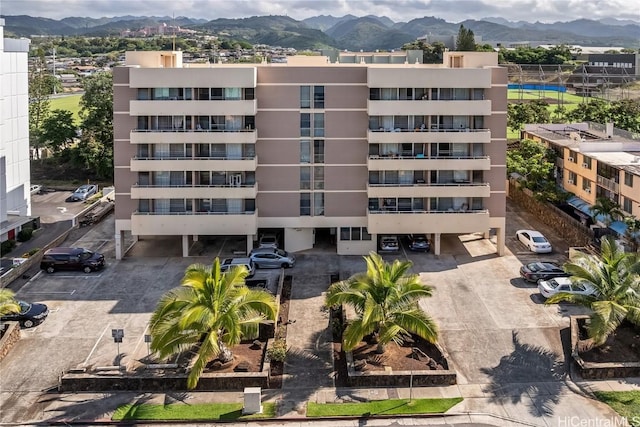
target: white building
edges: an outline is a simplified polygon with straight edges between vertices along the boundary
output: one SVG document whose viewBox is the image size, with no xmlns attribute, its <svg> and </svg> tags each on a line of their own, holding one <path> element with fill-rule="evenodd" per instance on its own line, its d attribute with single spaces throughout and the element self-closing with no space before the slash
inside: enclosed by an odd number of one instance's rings
<svg viewBox="0 0 640 427">
<path fill-rule="evenodd" d="M 28 103 L 28 55 L 30 40 L 26 39 L 4 39 L 3 34 L 4 19 L 0 19 L 0 240 L 14 239 L 22 225 L 31 221 L 29 144 Z"/>
</svg>

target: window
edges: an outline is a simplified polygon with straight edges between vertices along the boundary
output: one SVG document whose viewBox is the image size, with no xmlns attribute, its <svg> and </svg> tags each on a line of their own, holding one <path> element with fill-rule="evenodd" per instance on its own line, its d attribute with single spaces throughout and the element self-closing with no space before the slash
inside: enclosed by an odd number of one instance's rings
<svg viewBox="0 0 640 427">
<path fill-rule="evenodd" d="M 314 108 L 324 109 L 324 86 L 314 86 Z"/>
<path fill-rule="evenodd" d="M 577 185 L 577 174 L 573 172 L 569 171 L 568 176 L 568 184 L 573 185 Z"/>
<path fill-rule="evenodd" d="M 568 157 L 568 161 L 573 163 L 577 163 L 577 153 L 570 151 L 569 150 Z"/>
<path fill-rule="evenodd" d="M 314 216 L 323 216 L 324 214 L 324 192 L 315 192 L 314 195 Z"/>
<path fill-rule="evenodd" d="M 625 171 L 624 176 L 624 183 L 626 186 L 633 187 L 633 174 L 627 171 Z"/>
<path fill-rule="evenodd" d="M 583 157 L 583 167 L 588 168 L 586 169 L 591 169 L 592 167 L 592 160 L 590 157 L 584 156 Z"/>
<path fill-rule="evenodd" d="M 300 108 L 307 109 L 311 108 L 311 87 L 309 86 L 301 86 L 300 89 Z"/>
<path fill-rule="evenodd" d="M 311 161 L 311 141 L 309 140 L 301 140 L 300 143 L 300 163 L 310 163 Z"/>
<path fill-rule="evenodd" d="M 307 190 L 311 189 L 311 167 L 303 166 L 304 167 L 300 167 L 300 189 Z"/>
<path fill-rule="evenodd" d="M 314 140 L 314 163 L 324 163 L 324 140 Z"/>
<path fill-rule="evenodd" d="M 314 130 L 313 136 L 316 137 L 323 137 L 324 135 L 324 114 L 322 113 L 315 113 L 313 114 L 314 118 L 314 124 L 313 122 Z"/>
<path fill-rule="evenodd" d="M 324 189 L 324 167 L 322 166 L 314 166 L 314 189 L 316 190 L 320 190 Z"/>
<path fill-rule="evenodd" d="M 371 241 L 371 236 L 368 232 L 367 227 L 340 227 L 340 240 L 345 241 Z"/>
<path fill-rule="evenodd" d="M 300 215 L 303 216 L 310 216 L 311 214 L 311 193 L 301 193 L 300 196 Z"/>
<path fill-rule="evenodd" d="M 589 179 L 582 177 L 582 188 L 584 192 L 590 193 L 592 189 L 591 182 Z"/>
<path fill-rule="evenodd" d="M 623 210 L 628 213 L 631 214 L 633 213 L 632 200 L 632 199 L 625 197 L 623 197 Z"/>
<path fill-rule="evenodd" d="M 302 113 L 300 116 L 300 135 L 303 136 L 310 136 L 311 134 L 311 115 L 308 113 Z"/>
</svg>

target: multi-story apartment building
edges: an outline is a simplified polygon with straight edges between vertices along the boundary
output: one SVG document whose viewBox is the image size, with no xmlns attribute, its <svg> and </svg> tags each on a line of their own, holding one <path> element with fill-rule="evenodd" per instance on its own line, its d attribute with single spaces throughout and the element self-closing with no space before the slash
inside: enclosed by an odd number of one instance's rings
<svg viewBox="0 0 640 427">
<path fill-rule="evenodd" d="M 567 191 L 576 195 L 567 201 L 584 215 L 591 216 L 590 207 L 595 204 L 597 198 L 606 197 L 619 204 L 625 213 L 636 217 L 640 217 L 640 143 L 637 136 L 626 131 L 614 128 L 613 123 L 603 125 L 591 122 L 565 124 L 539 124 L 525 125 L 522 137 L 528 139 L 538 141 L 553 149 L 557 154 L 555 173 L 558 183 Z M 627 225 L 620 221 L 616 221 L 608 226 L 623 235 Z"/>
<path fill-rule="evenodd" d="M 3 37 L 4 20 L 0 18 L 0 241 L 15 239 L 17 233 L 25 223 L 31 223 L 30 184 L 29 130 L 28 119 L 28 54 L 30 41 L 26 39 L 11 39 Z"/>
<path fill-rule="evenodd" d="M 497 253 L 504 251 L 505 212 L 507 69 L 498 66 L 496 53 L 446 52 L 442 64 L 421 64 L 422 55 L 415 52 L 379 53 L 329 53 L 325 56 L 292 56 L 285 63 L 233 64 L 185 64 L 179 51 L 126 53 L 126 66 L 114 68 L 114 107 L 116 214 L 116 256 L 123 257 L 123 233 L 128 230 L 135 236 L 181 235 L 183 252 L 186 257 L 193 241 L 207 235 L 245 235 L 248 251 L 263 230 L 278 232 L 287 251 L 310 250 L 320 235 L 331 235 L 338 254 L 365 254 L 376 249 L 379 235 L 418 233 L 432 234 L 434 253 L 440 253 L 440 235 L 482 232 L 487 238 L 492 228 L 497 234 Z"/>
</svg>

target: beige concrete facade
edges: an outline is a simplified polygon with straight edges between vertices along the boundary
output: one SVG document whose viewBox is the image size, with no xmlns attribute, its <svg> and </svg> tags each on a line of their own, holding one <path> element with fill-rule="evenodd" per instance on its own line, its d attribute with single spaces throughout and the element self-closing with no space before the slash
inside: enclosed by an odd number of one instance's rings
<svg viewBox="0 0 640 427">
<path fill-rule="evenodd" d="M 186 245 L 204 235 L 245 235 L 249 245 L 264 229 L 277 230 L 287 250 L 298 251 L 313 248 L 319 235 L 328 236 L 339 254 L 365 254 L 377 248 L 378 235 L 419 233 L 432 234 L 437 252 L 441 233 L 497 232 L 497 253 L 504 251 L 506 149 L 507 71 L 497 65 L 496 53 L 446 52 L 442 64 L 349 62 L 348 56 L 331 62 L 328 57 L 290 57 L 287 64 L 183 64 L 181 52 L 127 52 L 125 66 L 114 69 L 114 114 L 117 258 L 123 257 L 122 232 L 129 231 L 136 236 L 182 235 L 183 254 L 189 254 Z"/>
</svg>

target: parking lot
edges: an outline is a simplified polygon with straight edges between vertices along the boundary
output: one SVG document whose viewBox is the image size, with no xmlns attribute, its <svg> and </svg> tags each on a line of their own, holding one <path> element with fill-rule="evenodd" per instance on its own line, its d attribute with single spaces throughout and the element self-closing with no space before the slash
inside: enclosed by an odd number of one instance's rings
<svg viewBox="0 0 640 427">
<path fill-rule="evenodd" d="M 520 264 L 541 259 L 564 262 L 568 248 L 551 233 L 526 214 L 509 208 L 507 229 L 507 256 L 495 257 L 495 245 L 480 235 L 445 236 L 442 241 L 442 256 L 409 252 L 403 239 L 399 254 L 384 255 L 385 259 L 406 258 L 414 263 L 413 269 L 428 284 L 434 287 L 434 296 L 421 303 L 440 325 L 442 341 L 458 374 L 458 383 L 472 387 L 482 384 L 498 388 L 504 383 L 535 381 L 552 383 L 561 379 L 566 372 L 562 341 L 569 314 L 582 311 L 576 307 L 543 305 L 536 288 L 519 278 Z M 18 298 L 46 303 L 52 312 L 42 325 L 22 332 L 22 339 L 0 365 L 0 422 L 14 422 L 42 418 L 45 404 L 36 405 L 43 391 L 56 387 L 60 373 L 70 369 L 116 365 L 135 366 L 136 361 L 147 355 L 147 345 L 144 340 L 150 315 L 161 295 L 178 284 L 186 267 L 194 262 L 211 263 L 211 253 L 198 257 L 182 258 L 173 240 L 143 241 L 122 261 L 114 260 L 113 220 L 111 216 L 94 226 L 78 240 L 66 242 L 72 246 L 81 246 L 104 253 L 107 258 L 107 267 L 100 272 L 88 274 L 77 272 L 38 273 L 16 289 Z M 321 288 L 327 285 L 330 272 L 339 272 L 342 279 L 366 268 L 362 257 L 326 253 L 316 254 L 311 251 L 297 256 L 297 266 L 287 272 L 294 276 L 295 286 L 305 286 L 311 280 L 322 280 Z M 521 228 L 535 228 L 543 232 L 553 243 L 555 250 L 551 255 L 534 255 L 514 239 L 515 231 Z M 233 255 L 234 240 L 215 244 L 216 254 L 222 257 Z M 111 336 L 111 329 L 123 329 L 125 336 L 118 349 Z M 260 270 L 257 274 L 274 277 L 280 270 Z"/>
</svg>

